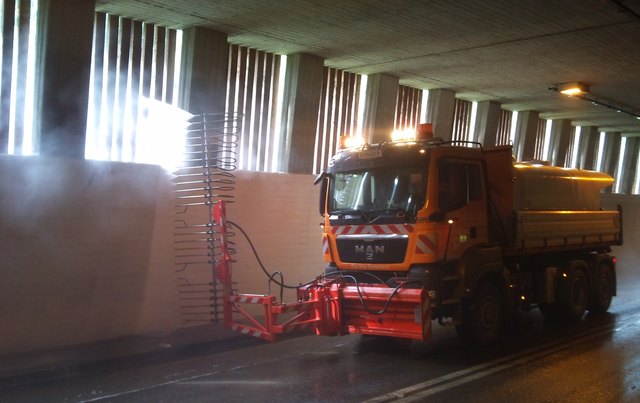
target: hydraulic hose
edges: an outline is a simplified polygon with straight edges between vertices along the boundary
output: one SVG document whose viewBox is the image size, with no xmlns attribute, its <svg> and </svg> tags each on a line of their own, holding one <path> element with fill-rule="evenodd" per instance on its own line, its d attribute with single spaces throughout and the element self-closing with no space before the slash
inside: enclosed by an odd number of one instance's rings
<svg viewBox="0 0 640 403">
<path fill-rule="evenodd" d="M 301 287 L 310 285 L 314 283 L 314 281 L 294 286 L 285 284 L 284 281 L 283 276 L 281 272 L 270 273 L 266 268 L 261 260 L 257 251 L 253 243 L 248 235 L 242 227 L 235 223 L 227 219 L 227 223 L 236 228 L 241 232 L 247 241 L 254 255 L 259 266 L 264 273 L 269 279 L 269 284 L 272 282 L 281 287 L 289 289 L 297 289 Z M 280 280 L 273 278 L 277 275 L 280 275 Z"/>
</svg>

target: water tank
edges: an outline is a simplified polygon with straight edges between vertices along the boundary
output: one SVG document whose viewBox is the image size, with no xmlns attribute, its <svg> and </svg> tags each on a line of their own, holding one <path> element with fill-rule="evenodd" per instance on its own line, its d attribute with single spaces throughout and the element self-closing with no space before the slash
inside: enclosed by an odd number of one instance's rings
<svg viewBox="0 0 640 403">
<path fill-rule="evenodd" d="M 600 197 L 602 190 L 613 183 L 614 179 L 606 173 L 567 168 L 548 166 L 537 163 L 519 163 L 513 164 L 514 183 L 513 208 L 517 210 L 600 210 Z"/>
</svg>

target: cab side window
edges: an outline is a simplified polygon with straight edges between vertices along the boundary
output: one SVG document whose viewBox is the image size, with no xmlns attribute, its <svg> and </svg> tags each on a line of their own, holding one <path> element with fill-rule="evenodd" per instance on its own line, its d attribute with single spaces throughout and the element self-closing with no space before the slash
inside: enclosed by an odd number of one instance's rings
<svg viewBox="0 0 640 403">
<path fill-rule="evenodd" d="M 438 168 L 438 202 L 439 210 L 443 212 L 447 212 L 459 209 L 469 204 L 470 202 L 482 200 L 482 181 L 479 164 L 468 162 L 463 162 L 448 160 L 439 161 Z"/>
</svg>

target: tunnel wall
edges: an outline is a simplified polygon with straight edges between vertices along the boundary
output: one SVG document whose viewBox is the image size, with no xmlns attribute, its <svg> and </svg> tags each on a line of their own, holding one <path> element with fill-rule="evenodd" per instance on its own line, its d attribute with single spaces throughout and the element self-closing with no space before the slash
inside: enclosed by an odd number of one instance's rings
<svg viewBox="0 0 640 403">
<path fill-rule="evenodd" d="M 186 322 L 180 311 L 179 279 L 183 274 L 175 272 L 174 245 L 175 195 L 171 177 L 159 167 L 150 165 L 0 155 L 0 246 L 0 355 L 89 342 L 131 335 L 168 334 L 184 326 Z M 234 201 L 227 206 L 229 220 L 241 226 L 250 236 L 267 270 L 284 272 L 286 281 L 294 285 L 308 280 L 323 270 L 317 192 L 311 175 L 295 175 L 236 172 L 237 180 Z M 242 292 L 266 293 L 268 280 L 261 271 L 246 240 L 234 229 L 237 252 L 234 256 L 233 273 L 237 288 Z M 197 217 L 191 217 L 194 223 L 207 221 L 208 216 L 196 209 Z M 205 267 L 201 274 L 204 281 L 211 281 L 211 269 Z"/>
<path fill-rule="evenodd" d="M 178 325 L 172 242 L 173 222 L 173 191 L 165 173 L 159 166 L 2 155 L 0 159 L 0 242 L 2 248 L 0 270 L 0 354 L 82 343 L 126 335 L 165 331 Z"/>
<path fill-rule="evenodd" d="M 640 196 L 636 195 L 608 194 L 602 194 L 602 207 L 608 210 L 615 210 L 619 204 L 622 208 L 623 214 L 623 246 L 613 246 L 611 253 L 617 257 L 617 265 L 618 287 L 628 282 L 640 282 L 640 266 L 636 263 L 640 261 L 640 251 L 637 246 L 640 245 Z"/>
<path fill-rule="evenodd" d="M 175 200 L 171 179 L 160 167 L 148 165 L 51 159 L 30 157 L 0 156 L 0 246 L 0 355 L 133 335 L 152 334 L 169 334 L 185 325 L 180 315 L 173 245 L 174 240 Z M 242 227 L 251 238 L 265 266 L 270 272 L 282 271 L 286 282 L 293 285 L 308 281 L 323 272 L 318 194 L 311 175 L 244 172 L 235 172 L 237 183 L 233 202 L 227 206 L 228 219 Z M 624 207 L 625 245 L 614 250 L 619 260 L 619 278 L 622 282 L 640 277 L 635 264 L 638 260 L 637 241 L 640 237 L 640 200 L 637 196 L 603 195 L 603 203 L 608 209 L 620 204 Z M 267 282 L 247 242 L 236 228 L 233 238 L 237 251 L 233 271 L 237 290 L 249 293 L 267 293 Z M 293 292 L 285 293 L 285 300 L 292 300 Z M 280 291 L 274 286 L 271 291 L 275 295 Z M 202 274 L 210 276 L 210 269 Z"/>
</svg>

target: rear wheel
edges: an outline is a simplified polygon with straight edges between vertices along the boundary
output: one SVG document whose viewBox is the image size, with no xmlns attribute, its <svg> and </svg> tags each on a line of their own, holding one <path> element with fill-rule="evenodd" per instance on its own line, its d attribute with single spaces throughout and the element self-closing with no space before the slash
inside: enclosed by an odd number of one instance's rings
<svg viewBox="0 0 640 403">
<path fill-rule="evenodd" d="M 504 324 L 505 308 L 501 292 L 496 285 L 489 282 L 482 282 L 476 290 L 472 298 L 463 302 L 463 323 L 457 326 L 456 329 L 460 337 L 466 341 L 478 344 L 485 344 L 495 341 L 501 336 Z"/>
<path fill-rule="evenodd" d="M 573 320 L 578 320 L 584 315 L 589 301 L 588 284 L 587 278 L 585 272 L 580 269 L 574 269 L 564 275 L 559 287 L 558 303 L 558 307 L 565 318 Z"/>
<path fill-rule="evenodd" d="M 599 265 L 596 275 L 595 288 L 589 308 L 589 312 L 598 313 L 606 312 L 609 308 L 613 297 L 614 283 L 614 276 L 612 268 L 608 264 L 604 263 Z"/>
</svg>

